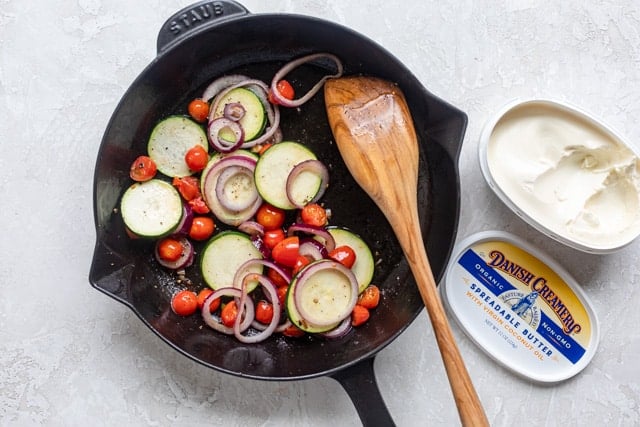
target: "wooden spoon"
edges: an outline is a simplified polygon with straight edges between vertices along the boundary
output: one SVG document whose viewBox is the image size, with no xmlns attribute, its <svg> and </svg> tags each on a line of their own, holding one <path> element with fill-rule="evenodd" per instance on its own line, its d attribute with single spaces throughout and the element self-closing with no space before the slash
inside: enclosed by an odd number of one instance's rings
<svg viewBox="0 0 640 427">
<path fill-rule="evenodd" d="M 324 94 L 329 123 L 341 155 L 350 173 L 375 202 L 384 214 L 395 232 L 416 281 L 433 327 L 462 423 L 466 426 L 489 426 L 488 421 L 457 347 L 440 299 L 426 253 L 419 222 L 417 206 L 417 187 L 419 152 L 417 139 L 411 115 L 403 94 L 396 85 L 381 79 L 369 77 L 343 77 L 325 82 Z"/>
</svg>

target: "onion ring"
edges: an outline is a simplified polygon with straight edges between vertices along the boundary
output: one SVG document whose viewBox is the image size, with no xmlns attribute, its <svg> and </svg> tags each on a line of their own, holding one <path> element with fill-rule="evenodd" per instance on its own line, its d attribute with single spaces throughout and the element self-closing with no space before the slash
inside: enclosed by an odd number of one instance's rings
<svg viewBox="0 0 640 427">
<path fill-rule="evenodd" d="M 327 168 L 320 160 L 310 159 L 301 162 L 294 166 L 294 167 L 289 174 L 286 181 L 286 194 L 288 199 L 296 208 L 301 209 L 307 204 L 312 203 L 320 199 L 324 194 L 329 184 L 329 173 Z M 294 199 L 293 191 L 293 187 L 297 178 L 303 173 L 309 172 L 317 176 L 320 180 L 320 184 L 317 193 L 310 198 L 312 199 L 299 201 Z"/>
<path fill-rule="evenodd" d="M 241 290 L 236 288 L 224 287 L 215 291 L 205 299 L 201 312 L 204 321 L 208 326 L 217 331 L 229 335 L 234 335 L 234 328 L 227 327 L 223 324 L 211 313 L 210 308 L 211 303 L 217 298 L 225 296 L 237 298 L 241 298 Z M 255 317 L 255 310 L 253 301 L 249 298 L 243 302 L 245 315 L 240 324 L 238 330 L 243 331 L 248 329 Z M 237 319 L 241 318 L 239 306 Z"/>
<path fill-rule="evenodd" d="M 274 75 L 270 87 L 271 93 L 278 104 L 287 107 L 298 107 L 305 103 L 315 95 L 329 78 L 337 78 L 343 75 L 343 64 L 337 56 L 327 53 L 315 53 L 294 60 L 286 64 Z M 298 99 L 290 100 L 281 95 L 277 87 L 277 83 L 281 80 L 294 69 L 306 63 L 323 58 L 329 59 L 335 63 L 336 67 L 336 73 L 331 75 L 326 75 L 318 82 L 304 95 Z"/>
<path fill-rule="evenodd" d="M 273 334 L 280 322 L 281 313 L 281 309 L 277 294 L 277 290 L 271 281 L 265 276 L 254 273 L 250 273 L 245 276 L 242 281 L 242 288 L 238 312 L 233 329 L 235 337 L 240 341 L 247 344 L 255 343 L 263 341 Z M 242 323 L 241 318 L 242 313 L 246 306 L 245 301 L 250 299 L 247 293 L 247 283 L 250 281 L 258 281 L 269 296 L 273 307 L 273 316 L 268 326 L 263 330 L 257 334 L 248 336 L 242 334 L 241 325 Z"/>
<path fill-rule="evenodd" d="M 216 182 L 215 192 L 218 200 L 224 208 L 234 212 L 240 212 L 254 205 L 256 201 L 260 197 L 254 182 L 253 170 L 245 167 L 236 165 L 228 167 L 221 171 Z M 245 188 L 228 188 L 231 180 L 240 175 L 246 176 L 250 185 Z M 235 194 L 247 195 L 245 198 L 234 197 Z"/>
<path fill-rule="evenodd" d="M 295 223 L 290 226 L 287 230 L 287 235 L 290 236 L 294 235 L 294 233 L 299 232 L 316 236 L 322 239 L 327 251 L 330 252 L 334 250 L 336 246 L 335 240 L 331 234 L 326 229 L 322 227 L 318 227 L 303 223 Z"/>
<path fill-rule="evenodd" d="M 244 141 L 244 131 L 241 125 L 237 122 L 225 117 L 219 117 L 209 122 L 207 129 L 207 134 L 209 141 L 213 148 L 222 153 L 229 153 L 241 147 Z M 233 134 L 235 139 L 234 141 L 228 141 L 220 137 L 220 132 L 225 129 L 230 130 Z"/>
</svg>

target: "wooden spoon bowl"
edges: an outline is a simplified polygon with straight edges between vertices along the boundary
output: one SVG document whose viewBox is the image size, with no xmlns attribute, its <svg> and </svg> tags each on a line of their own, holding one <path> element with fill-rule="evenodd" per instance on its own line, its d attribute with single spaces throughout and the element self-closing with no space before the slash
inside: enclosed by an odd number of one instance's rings
<svg viewBox="0 0 640 427">
<path fill-rule="evenodd" d="M 487 419 L 456 344 L 439 296 L 422 238 L 417 207 L 417 193 L 419 150 L 414 124 L 404 96 L 396 85 L 378 78 L 357 76 L 333 79 L 326 82 L 324 90 L 325 102 L 329 123 L 341 155 L 349 171 L 357 182 L 374 201 L 386 217 L 395 233 L 414 276 L 430 319 L 463 425 L 488 425 Z"/>
</svg>

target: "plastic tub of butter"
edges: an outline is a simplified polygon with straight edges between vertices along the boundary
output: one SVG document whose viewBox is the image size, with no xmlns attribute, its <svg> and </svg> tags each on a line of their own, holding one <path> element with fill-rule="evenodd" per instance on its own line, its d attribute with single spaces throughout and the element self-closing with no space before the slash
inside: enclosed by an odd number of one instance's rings
<svg viewBox="0 0 640 427">
<path fill-rule="evenodd" d="M 585 293 L 566 270 L 543 252 L 512 234 L 496 231 L 485 231 L 468 237 L 457 244 L 443 280 L 439 287 L 445 306 L 468 336 L 491 357 L 507 368 L 528 379 L 542 383 L 556 383 L 574 376 L 587 366 L 596 352 L 599 339 L 599 328 L 596 315 Z"/>
<path fill-rule="evenodd" d="M 487 183 L 500 199 L 519 216 L 544 234 L 575 249 L 598 254 L 610 253 L 625 247 L 640 235 L 640 155 L 612 130 L 581 110 L 559 102 L 548 100 L 513 101 L 502 108 L 486 125 L 482 132 L 479 147 L 480 166 Z"/>
</svg>

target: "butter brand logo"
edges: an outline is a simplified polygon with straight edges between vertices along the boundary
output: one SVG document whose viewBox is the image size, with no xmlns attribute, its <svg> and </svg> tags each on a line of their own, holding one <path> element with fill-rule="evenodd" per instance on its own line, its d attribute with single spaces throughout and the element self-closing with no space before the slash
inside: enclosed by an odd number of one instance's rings
<svg viewBox="0 0 640 427">
<path fill-rule="evenodd" d="M 516 263 L 508 259 L 501 251 L 494 250 L 489 253 L 490 260 L 488 265 L 506 273 L 531 288 L 532 292 L 525 297 L 519 299 L 511 308 L 522 317 L 528 309 L 532 307 L 536 299 L 540 299 L 546 303 L 556 315 L 562 324 L 563 331 L 568 334 L 579 333 L 583 327 L 576 321 L 569 309 L 559 296 L 552 289 L 545 278 L 534 274 Z"/>
</svg>

